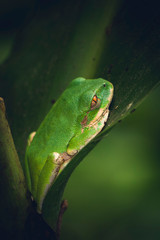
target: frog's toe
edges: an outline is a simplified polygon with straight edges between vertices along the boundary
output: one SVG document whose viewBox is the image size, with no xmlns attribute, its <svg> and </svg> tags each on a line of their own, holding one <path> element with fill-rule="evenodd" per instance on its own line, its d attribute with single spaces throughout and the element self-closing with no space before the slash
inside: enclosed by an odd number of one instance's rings
<svg viewBox="0 0 160 240">
<path fill-rule="evenodd" d="M 67 149 L 67 153 L 71 156 L 73 156 L 77 154 L 79 152 L 75 149 Z"/>
<path fill-rule="evenodd" d="M 28 138 L 28 145 L 29 147 L 36 133 L 35 131 L 31 133 Z"/>
</svg>

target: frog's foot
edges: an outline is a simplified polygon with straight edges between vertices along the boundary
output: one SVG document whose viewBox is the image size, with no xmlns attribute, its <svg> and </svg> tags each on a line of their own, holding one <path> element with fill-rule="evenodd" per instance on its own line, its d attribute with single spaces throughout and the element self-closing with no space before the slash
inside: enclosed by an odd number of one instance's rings
<svg viewBox="0 0 160 240">
<path fill-rule="evenodd" d="M 29 135 L 28 140 L 27 146 L 28 145 L 29 147 L 31 143 L 36 133 L 37 132 L 33 132 Z"/>
<path fill-rule="evenodd" d="M 74 156 L 76 155 L 78 151 L 77 150 L 73 150 L 69 152 L 65 152 L 60 154 L 56 152 L 54 152 L 50 154 L 49 155 L 47 161 L 51 161 L 55 164 L 55 168 L 54 169 L 52 172 L 52 178 L 51 182 L 55 181 L 54 180 L 59 174 L 66 166 L 70 161 L 73 157 Z"/>
<path fill-rule="evenodd" d="M 60 172 L 64 169 L 71 160 L 78 152 L 77 150 L 71 150 L 73 151 L 69 150 L 71 151 L 67 150 L 68 151 L 60 155 L 63 157 L 63 162 L 61 164 L 60 168 Z"/>
</svg>

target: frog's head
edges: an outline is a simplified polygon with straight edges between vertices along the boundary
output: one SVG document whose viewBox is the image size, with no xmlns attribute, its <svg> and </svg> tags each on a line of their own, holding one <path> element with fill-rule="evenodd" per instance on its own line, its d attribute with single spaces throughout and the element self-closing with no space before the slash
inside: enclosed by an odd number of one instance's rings
<svg viewBox="0 0 160 240">
<path fill-rule="evenodd" d="M 87 80 L 83 78 L 77 78 L 71 82 L 70 86 L 68 89 L 67 96 L 69 96 L 70 102 L 72 106 L 72 112 L 74 112 L 75 120 L 74 124 L 76 129 L 75 134 L 71 141 L 70 141 L 66 152 L 70 155 L 72 155 L 81 149 L 97 135 L 102 129 L 104 125 L 107 120 L 109 112 L 109 106 L 111 102 L 113 95 L 113 85 L 109 82 L 101 78 L 92 80 L 92 79 Z"/>
<path fill-rule="evenodd" d="M 78 105 L 78 122 L 80 122 L 83 129 L 87 127 L 88 128 L 92 126 L 97 127 L 101 125 L 103 125 L 101 128 L 103 127 L 107 119 L 109 111 L 109 106 L 112 100 L 113 94 L 113 85 L 109 82 L 101 78 L 95 79 L 94 80 L 90 79 L 87 80 L 83 78 L 79 78 L 75 80 L 74 80 L 72 84 L 74 84 L 79 85 L 78 89 L 79 93 L 76 93 L 80 95 L 79 96 Z"/>
</svg>

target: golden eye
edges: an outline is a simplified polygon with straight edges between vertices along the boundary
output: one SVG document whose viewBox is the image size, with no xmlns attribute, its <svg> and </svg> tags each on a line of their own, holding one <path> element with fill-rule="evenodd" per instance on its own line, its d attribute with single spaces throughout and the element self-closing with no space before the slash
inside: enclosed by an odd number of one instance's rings
<svg viewBox="0 0 160 240">
<path fill-rule="evenodd" d="M 91 110 L 97 108 L 99 106 L 100 100 L 95 94 L 94 97 L 92 99 L 91 106 Z M 97 105 L 98 105 L 98 106 L 97 107 Z"/>
</svg>

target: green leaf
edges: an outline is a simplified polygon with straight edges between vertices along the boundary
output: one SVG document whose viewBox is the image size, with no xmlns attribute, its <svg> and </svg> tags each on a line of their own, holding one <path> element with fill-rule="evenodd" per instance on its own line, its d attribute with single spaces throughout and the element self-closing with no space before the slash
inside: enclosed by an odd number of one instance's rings
<svg viewBox="0 0 160 240">
<path fill-rule="evenodd" d="M 113 83 L 115 90 L 108 122 L 106 127 L 102 133 L 90 143 L 73 159 L 59 176 L 47 196 L 43 206 L 43 216 L 50 226 L 55 229 L 60 203 L 65 186 L 72 172 L 84 157 L 109 130 L 120 120 L 129 114 L 159 82 L 160 76 L 159 68 L 160 62 L 160 41 L 159 26 L 160 24 L 158 7 L 146 0 L 144 9 L 144 2 L 134 1 L 134 2 L 110 0 L 64 1 L 58 1 L 50 2 L 44 6 L 43 3 L 38 9 L 35 16 L 17 37 L 16 43 L 10 59 L 0 72 L 3 80 L 3 95 L 6 99 L 8 106 L 8 115 L 16 145 L 23 165 L 25 149 L 28 134 L 32 131 L 36 130 L 51 106 L 72 79 L 80 76 L 88 78 L 95 78 L 100 77 L 107 79 Z"/>
</svg>

